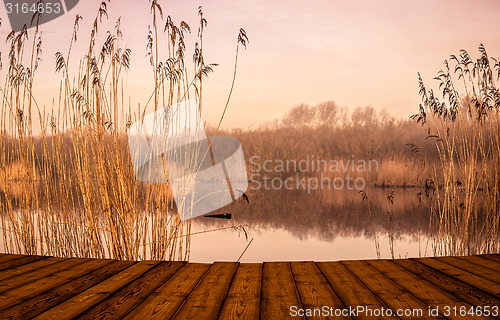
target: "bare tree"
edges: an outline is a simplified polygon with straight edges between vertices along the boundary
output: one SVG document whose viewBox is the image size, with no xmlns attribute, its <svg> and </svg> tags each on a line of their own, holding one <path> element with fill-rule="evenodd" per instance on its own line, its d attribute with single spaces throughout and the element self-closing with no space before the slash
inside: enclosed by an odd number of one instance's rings
<svg viewBox="0 0 500 320">
<path fill-rule="evenodd" d="M 326 101 L 328 102 L 323 102 L 317 105 L 316 107 L 317 111 L 316 112 L 317 122 L 322 125 L 324 125 L 335 126 L 337 123 L 339 119 L 339 109 L 337 105 L 336 105 L 334 101 Z"/>
<path fill-rule="evenodd" d="M 376 110 L 371 106 L 367 106 L 365 107 L 358 107 L 355 109 L 351 115 L 352 125 L 357 126 L 370 127 L 377 126 L 379 122 Z"/>
<path fill-rule="evenodd" d="M 307 104 L 299 104 L 293 108 L 284 116 L 282 121 L 285 126 L 297 127 L 304 126 L 310 126 L 314 124 L 316 113 L 316 108 L 312 107 Z"/>
</svg>

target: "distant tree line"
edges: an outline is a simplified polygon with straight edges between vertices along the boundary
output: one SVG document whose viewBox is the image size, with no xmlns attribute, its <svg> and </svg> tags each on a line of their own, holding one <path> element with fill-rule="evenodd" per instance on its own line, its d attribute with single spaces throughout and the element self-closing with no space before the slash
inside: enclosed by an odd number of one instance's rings
<svg viewBox="0 0 500 320">
<path fill-rule="evenodd" d="M 313 106 L 306 104 L 299 104 L 288 111 L 282 118 L 253 129 L 236 129 L 226 133 L 239 138 L 247 154 L 291 159 L 302 157 L 307 154 L 313 154 L 327 158 L 350 157 L 376 158 L 413 159 L 415 155 L 410 144 L 417 145 L 420 152 L 424 152 L 432 158 L 436 156 L 436 148 L 420 125 L 410 119 L 402 119 L 389 115 L 385 110 L 377 111 L 373 106 L 357 107 L 351 113 L 346 107 L 340 107 L 333 101 L 326 101 Z"/>
<path fill-rule="evenodd" d="M 297 105 L 287 112 L 277 124 L 283 127 L 317 127 L 321 126 L 342 127 L 348 126 L 369 127 L 384 125 L 396 122 L 395 118 L 390 116 L 384 109 L 378 112 L 373 106 L 357 107 L 350 114 L 346 107 L 340 107 L 333 101 L 320 102 L 315 106 L 311 106 L 307 104 L 301 104 Z"/>
</svg>

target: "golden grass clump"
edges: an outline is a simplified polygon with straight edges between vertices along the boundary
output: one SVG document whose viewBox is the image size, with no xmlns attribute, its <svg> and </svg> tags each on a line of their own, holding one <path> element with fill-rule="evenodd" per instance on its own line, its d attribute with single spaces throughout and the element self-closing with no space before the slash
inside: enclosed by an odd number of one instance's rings
<svg viewBox="0 0 500 320">
<path fill-rule="evenodd" d="M 498 60 L 489 57 L 481 44 L 479 47 L 480 57 L 474 61 L 465 50 L 461 50 L 459 56 L 452 55 L 444 64 L 445 68 L 439 72 L 437 78 L 445 103 L 436 97 L 432 89 L 427 89 L 419 74 L 421 102 L 420 112 L 412 117 L 428 129 L 428 137 L 434 139 L 440 161 L 430 168 L 432 175 L 425 183 L 426 193 L 431 199 L 430 208 L 434 249 L 436 255 L 467 255 L 485 253 L 498 253 L 500 249 L 500 93 L 498 86 L 500 75 L 500 66 Z M 450 64 L 453 64 L 454 71 L 450 71 Z"/>
<path fill-rule="evenodd" d="M 9 34 L 7 38 L 10 47 L 4 87 L 0 88 L 2 95 L 0 114 L 0 210 L 3 250 L 10 253 L 37 254 L 67 257 L 108 258 L 130 260 L 150 259 L 161 260 L 187 260 L 189 256 L 191 223 L 178 218 L 168 184 L 150 184 L 138 182 L 135 177 L 127 145 L 127 130 L 133 122 L 142 120 L 149 103 L 154 103 L 154 110 L 188 99 L 195 99 L 202 107 L 202 81 L 214 67 L 203 60 L 203 29 L 206 24 L 201 7 L 199 11 L 200 22 L 194 57 L 194 75 L 190 77 L 185 63 L 186 35 L 192 31 L 186 22 L 175 25 L 169 15 L 165 18 L 160 4 L 154 0 L 150 1 L 152 20 L 147 38 L 147 48 L 153 74 L 154 87 L 151 100 L 134 112 L 125 108 L 123 81 L 124 72 L 130 68 L 131 50 L 121 47 L 120 19 L 104 39 L 97 37 L 98 31 L 107 17 L 109 0 L 100 3 L 91 31 L 87 49 L 75 65 L 72 49 L 77 39 L 81 16 L 76 15 L 73 33 L 66 51 L 56 53 L 56 71 L 60 76 L 60 90 L 52 109 L 48 114 L 37 105 L 33 92 L 36 73 L 42 51 L 42 40 L 38 25 L 31 29 Z M 245 33 L 241 29 L 237 44 L 246 43 Z M 41 128 L 41 135 L 34 134 L 33 126 L 37 120 Z M 167 39 L 166 43 L 160 43 L 161 38 Z M 72 65 L 78 66 L 74 73 Z M 164 30 L 165 36 L 158 35 Z"/>
</svg>

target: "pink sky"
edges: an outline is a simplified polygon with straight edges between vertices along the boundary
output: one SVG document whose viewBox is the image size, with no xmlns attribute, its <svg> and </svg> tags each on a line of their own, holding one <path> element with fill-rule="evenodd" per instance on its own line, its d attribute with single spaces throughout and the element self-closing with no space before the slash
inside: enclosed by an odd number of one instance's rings
<svg viewBox="0 0 500 320">
<path fill-rule="evenodd" d="M 171 15 L 175 23 L 185 19 L 194 30 L 188 41 L 189 55 L 191 57 L 197 30 L 197 7 L 202 4 L 208 24 L 205 35 L 205 61 L 220 64 L 205 83 L 204 118 L 208 123 L 216 123 L 223 109 L 231 81 L 236 39 L 240 26 L 246 30 L 250 40 L 247 51 L 241 52 L 237 80 L 228 114 L 223 123 L 223 127 L 242 127 L 255 126 L 280 117 L 290 108 L 299 103 L 313 104 L 332 99 L 339 105 L 350 108 L 371 105 L 379 109 L 385 108 L 392 115 L 407 117 L 416 112 L 419 101 L 417 71 L 429 85 L 445 58 L 463 48 L 476 57 L 478 43 L 483 43 L 491 56 L 500 57 L 500 3 L 496 0 L 472 1 L 455 0 L 435 1 L 379 1 L 363 0 L 355 1 L 289 0 L 270 1 L 258 0 L 160 1 L 165 14 Z M 110 20 L 104 24 L 111 31 L 117 18 L 121 15 L 124 35 L 122 45 L 131 48 L 133 53 L 131 70 L 126 76 L 126 85 L 133 104 L 144 104 L 153 90 L 152 75 L 145 48 L 149 21 L 149 0 L 113 0 L 109 5 Z M 68 14 L 42 26 L 44 47 L 42 67 L 38 70 L 37 90 L 35 94 L 39 103 L 48 107 L 52 104 L 52 97 L 57 97 L 60 76 L 54 73 L 56 51 L 66 52 L 70 37 L 75 14 L 79 13 L 84 19 L 81 25 L 76 56 L 83 57 L 90 32 L 90 24 L 94 18 L 100 1 L 80 0 L 79 5 Z M 3 5 L 0 13 L 3 23 L 0 36 L 3 40 L 10 30 Z M 1 40 L 0 47 L 5 66 L 8 46 Z"/>
</svg>

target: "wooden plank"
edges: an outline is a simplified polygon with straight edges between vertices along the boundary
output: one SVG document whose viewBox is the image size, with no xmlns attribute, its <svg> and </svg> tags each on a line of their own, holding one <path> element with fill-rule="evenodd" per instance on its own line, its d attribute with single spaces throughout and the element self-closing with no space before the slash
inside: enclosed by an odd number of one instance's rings
<svg viewBox="0 0 500 320">
<path fill-rule="evenodd" d="M 488 280 L 481 277 L 445 263 L 434 258 L 420 258 L 417 260 L 421 263 L 438 270 L 453 277 L 491 294 L 495 296 L 500 296 L 500 285 L 494 282 Z"/>
<path fill-rule="evenodd" d="M 330 286 L 328 282 L 317 266 L 314 262 L 291 262 L 291 267 L 298 293 L 303 307 L 306 311 L 306 317 L 314 317 L 314 319 L 352 319 L 349 317 L 336 317 L 334 313 L 333 313 L 335 309 L 342 309 L 346 308 Z M 325 310 L 321 308 L 326 307 Z"/>
<path fill-rule="evenodd" d="M 486 255 L 483 255 L 481 256 L 487 259 L 489 259 L 500 262 L 500 255 L 496 254 L 490 254 Z"/>
<path fill-rule="evenodd" d="M 0 256 L 0 263 L 2 263 L 13 260 L 23 258 L 24 256 L 25 255 L 9 254 L 5 254 Z"/>
<path fill-rule="evenodd" d="M 174 263 L 149 261 L 136 263 L 105 260 L 51 258 L 38 256 L 0 255 L 0 318 L 18 318 L 55 319 L 68 318 L 185 319 L 258 319 L 275 319 L 290 318 L 292 305 L 300 309 L 314 309 L 325 305 L 336 309 L 363 306 L 373 309 L 421 309 L 425 312 L 428 306 L 466 306 L 500 305 L 500 259 L 498 255 L 391 260 L 328 262 L 282 262 L 258 264 L 216 263 L 212 265 Z M 360 319 L 369 317 L 359 314 Z"/>
<path fill-rule="evenodd" d="M 421 319 L 423 312 L 428 311 L 428 306 L 424 303 L 416 298 L 401 287 L 364 261 L 342 261 L 341 263 L 345 266 L 372 292 L 381 300 L 396 314 L 397 310 L 422 310 L 422 315 L 413 315 L 403 318 L 408 319 Z M 441 317 L 434 317 L 437 319 L 444 319 Z"/>
<path fill-rule="evenodd" d="M 24 264 L 17 267 L 4 270 L 0 272 L 0 282 L 3 282 L 5 279 L 36 270 L 46 266 L 60 262 L 64 260 L 63 258 L 58 258 L 50 257 L 45 259 L 29 263 L 30 264 Z"/>
<path fill-rule="evenodd" d="M 393 281 L 428 306 L 435 308 L 437 307 L 443 317 L 444 315 L 445 307 L 466 307 L 468 311 L 471 305 L 466 303 L 445 291 L 440 289 L 429 282 L 408 271 L 400 266 L 388 260 L 369 260 L 367 262 L 385 276 Z M 452 319 L 476 319 L 476 317 L 463 317 L 452 314 L 447 318 Z M 428 310 L 423 310 L 422 317 L 428 316 Z"/>
<path fill-rule="evenodd" d="M 181 306 L 174 315 L 173 319 L 216 319 L 219 315 L 222 305 L 231 285 L 231 281 L 238 267 L 238 263 L 234 262 L 215 262 L 210 268 Z"/>
<path fill-rule="evenodd" d="M 8 269 L 13 268 L 36 261 L 37 261 L 49 258 L 48 257 L 42 256 L 36 256 L 32 255 L 34 256 L 24 256 L 18 259 L 11 260 L 0 263 L 0 271 L 2 271 Z"/>
<path fill-rule="evenodd" d="M 10 291 L 16 288 L 37 280 L 43 278 L 50 276 L 50 275 L 88 261 L 91 259 L 83 259 L 71 258 L 69 259 L 61 259 L 58 262 L 44 266 L 40 268 L 5 279 L 0 282 L 0 297 L 2 292 Z"/>
<path fill-rule="evenodd" d="M 15 288 L 7 291 L 0 294 L 0 310 L 5 309 L 25 300 L 29 299 L 41 293 L 49 290 L 55 287 L 85 274 L 91 271 L 99 268 L 111 262 L 111 260 L 105 260 L 73 259 L 78 260 L 78 264 L 74 265 L 69 269 L 62 270 L 48 275 Z"/>
<path fill-rule="evenodd" d="M 174 275 L 166 282 L 158 288 L 137 307 L 128 314 L 124 319 L 136 319 L 140 318 L 147 319 L 170 319 L 174 314 L 182 303 L 192 291 L 210 267 L 211 264 L 190 263 L 185 265 Z"/>
<path fill-rule="evenodd" d="M 488 257 L 484 255 L 480 256 L 470 256 L 460 257 L 460 259 L 463 259 L 478 265 L 488 268 L 497 272 L 500 272 L 500 260 L 490 259 L 486 258 Z"/>
<path fill-rule="evenodd" d="M 460 257 L 460 259 L 463 259 L 473 263 L 479 265 L 483 266 L 495 271 L 500 272 L 500 260 L 488 259 L 487 257 L 483 256 L 466 256 L 464 257 Z"/>
<path fill-rule="evenodd" d="M 356 277 L 342 264 L 339 262 L 317 262 L 316 264 L 323 274 L 336 294 L 341 300 L 346 308 L 347 309 L 351 308 L 355 309 L 359 306 L 364 306 L 373 309 L 389 308 Z M 370 317 L 364 314 L 359 314 L 357 319 L 374 319 Z M 386 319 L 398 319 L 392 316 Z"/>
<path fill-rule="evenodd" d="M 261 294 L 262 272 L 262 263 L 246 263 L 244 264 L 240 264 L 234 277 L 228 294 L 221 311 L 219 319 L 259 319 Z"/>
<path fill-rule="evenodd" d="M 138 278 L 155 266 L 160 263 L 157 261 L 142 261 L 134 264 L 128 268 L 100 283 L 86 290 L 81 293 L 34 318 L 40 320 L 51 319 L 56 320 L 64 318 L 74 318 L 88 309 L 109 297 L 110 295 Z"/>
<path fill-rule="evenodd" d="M 291 312 L 291 308 L 303 309 L 295 285 L 293 276 L 291 270 L 290 262 L 266 262 L 263 267 L 262 284 L 262 292 L 260 316 L 263 319 L 281 319 L 290 318 Z M 297 319 L 306 319 L 302 316 L 298 316 Z"/>
<path fill-rule="evenodd" d="M 494 296 L 480 290 L 470 285 L 452 277 L 438 270 L 429 267 L 416 261 L 407 259 L 399 259 L 391 261 L 400 266 L 431 283 L 437 287 L 451 294 L 473 306 L 494 305 L 500 305 L 500 299 Z"/>
<path fill-rule="evenodd" d="M 142 275 L 119 290 L 105 300 L 94 306 L 78 317 L 81 319 L 121 319 L 138 305 L 160 286 L 164 283 L 183 266 L 186 262 L 168 262 L 164 261 L 155 266 Z"/>
<path fill-rule="evenodd" d="M 119 261 L 93 260 L 93 264 L 87 263 L 84 266 L 90 270 L 91 272 L 63 284 L 53 289 L 38 295 L 28 300 L 24 300 L 16 305 L 7 309 L 1 311 L 2 317 L 9 318 L 17 318 L 22 319 L 31 318 L 38 315 L 76 295 L 81 292 L 102 281 L 130 266 L 132 262 Z"/>
<path fill-rule="evenodd" d="M 500 271 L 491 269 L 482 265 L 474 263 L 471 261 L 462 258 L 454 257 L 440 257 L 435 259 L 461 269 L 478 276 L 489 280 L 498 284 L 500 284 Z"/>
</svg>

